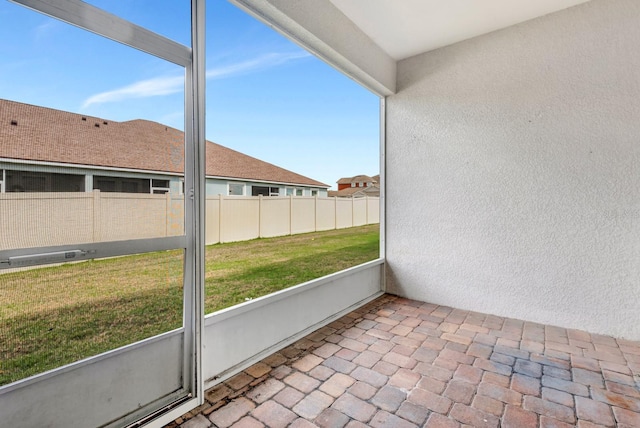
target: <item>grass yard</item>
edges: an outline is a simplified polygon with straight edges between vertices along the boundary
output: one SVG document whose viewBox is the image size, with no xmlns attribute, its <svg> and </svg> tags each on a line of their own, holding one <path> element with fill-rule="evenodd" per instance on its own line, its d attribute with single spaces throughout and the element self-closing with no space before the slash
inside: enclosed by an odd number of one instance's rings
<svg viewBox="0 0 640 428">
<path fill-rule="evenodd" d="M 183 251 L 167 251 L 0 274 L 0 385 L 8 383 L 180 327 L 182 323 L 182 287 Z M 206 252 L 205 311 L 209 313 L 368 261 L 378 258 L 379 232 L 378 224 L 361 227 L 209 246 Z"/>
</svg>

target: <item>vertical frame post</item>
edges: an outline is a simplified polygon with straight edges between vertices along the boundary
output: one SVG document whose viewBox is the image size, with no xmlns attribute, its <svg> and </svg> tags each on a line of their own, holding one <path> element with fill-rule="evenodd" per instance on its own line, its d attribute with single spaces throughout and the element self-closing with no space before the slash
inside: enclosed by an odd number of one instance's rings
<svg viewBox="0 0 640 428">
<path fill-rule="evenodd" d="M 191 261 L 190 266 L 185 266 L 185 285 L 185 297 L 184 314 L 185 328 L 190 325 L 190 334 L 184 337 L 192 343 L 185 343 L 185 362 L 190 362 L 191 388 L 201 404 L 204 393 L 201 372 L 201 339 L 204 316 L 205 213 L 206 193 L 205 173 L 206 157 L 205 118 L 205 0 L 191 0 L 192 61 L 186 69 L 185 88 L 186 99 L 185 132 L 186 140 L 185 161 L 185 179 L 187 191 L 185 195 L 187 250 L 189 256 L 184 259 Z M 189 169 L 192 174 L 186 174 Z"/>
<path fill-rule="evenodd" d="M 380 97 L 380 148 L 379 147 L 380 154 L 380 184 L 379 215 L 380 232 L 379 243 L 380 241 L 379 257 L 385 260 L 386 256 L 386 97 Z M 383 291 L 386 291 L 386 272 L 382 277 L 383 284 L 382 285 Z M 383 266 L 385 271 L 386 271 L 386 261 Z"/>
</svg>

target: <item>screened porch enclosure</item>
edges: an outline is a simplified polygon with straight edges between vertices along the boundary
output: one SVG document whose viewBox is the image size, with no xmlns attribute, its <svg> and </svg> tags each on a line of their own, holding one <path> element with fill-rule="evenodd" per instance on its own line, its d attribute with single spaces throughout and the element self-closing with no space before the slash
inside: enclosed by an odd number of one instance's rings
<svg viewBox="0 0 640 428">
<path fill-rule="evenodd" d="M 100 156 L 108 152 L 98 145 L 90 152 L 82 152 L 70 136 L 52 164 L 36 160 L 33 168 L 11 169 L 12 159 L 1 159 L 4 227 L 21 233 L 6 233 L 0 247 L 0 284 L 3 300 L 0 334 L 3 343 L 0 369 L 0 411 L 4 424 L 20 427 L 68 425 L 71 416 L 76 427 L 160 426 L 204 402 L 203 390 L 225 380 L 259 359 L 382 294 L 383 266 L 382 258 L 204 316 L 205 175 L 204 170 L 204 1 L 183 2 L 175 11 L 163 11 L 182 21 L 178 33 L 137 25 L 138 20 L 99 2 L 23 0 L 8 5 L 7 14 L 25 14 L 35 27 L 16 32 L 15 38 L 28 38 L 29 32 L 71 24 L 78 28 L 54 67 L 84 67 L 87 80 L 76 83 L 90 89 L 83 104 L 96 109 L 102 98 L 88 95 L 101 84 L 90 81 L 91 69 L 102 65 L 82 60 L 85 50 L 117 52 L 113 58 L 103 58 L 103 65 L 125 78 L 128 69 L 150 65 L 172 76 L 172 96 L 184 126 L 184 141 L 172 141 L 175 150 L 160 153 L 122 146 L 107 156 L 153 156 L 163 169 L 184 175 L 184 191 L 177 195 L 154 195 L 166 192 L 170 184 L 159 179 L 136 179 L 134 172 L 100 171 L 84 175 L 60 173 L 61 168 L 76 171 L 65 163 L 77 158 L 87 165 L 100 165 Z M 167 234 L 145 233 L 157 220 L 143 204 L 166 204 L 178 228 L 166 222 Z M 20 141 L 11 139 L 18 153 L 47 147 L 47 141 Z M 82 132 L 106 132 L 110 124 L 88 118 Z M 122 102 L 121 110 L 144 120 L 148 106 L 131 113 L 135 103 Z M 280 196 L 278 187 L 257 187 L 257 196 Z M 114 202 L 119 208 L 104 216 L 98 208 L 105 199 Z M 345 227 L 343 210 L 331 217 L 338 227 Z M 296 199 L 294 203 L 316 203 L 317 195 L 310 191 L 305 201 Z M 24 121 L 8 128 L 19 137 Z M 69 207 L 60 211 L 55 203 L 64 197 Z M 350 223 L 362 223 L 361 215 L 349 214 Z M 11 206 L 21 205 L 20 215 L 12 215 Z M 133 326 L 124 334 L 117 327 L 122 324 Z M 365 200 L 365 211 L 378 209 Z M 75 46 L 75 56 L 65 55 Z M 61 111 L 60 103 L 49 106 Z M 136 222 L 126 220 L 135 214 Z"/>
<path fill-rule="evenodd" d="M 193 0 L 191 14 L 193 45 L 176 44 L 119 20 L 117 31 L 104 23 L 104 13 L 77 1 L 65 2 L 61 9 L 51 6 L 55 1 L 19 1 L 181 65 L 185 71 L 185 235 L 164 240 L 123 242 L 87 248 L 76 245 L 0 252 L 0 260 L 72 254 L 109 256 L 165 250 L 184 251 L 182 327 L 0 388 L 0 414 L 12 426 L 40 425 L 44 414 L 51 425 L 63 425 L 70 413 L 89 426 L 123 426 L 137 420 L 159 428 L 204 402 L 203 390 L 231 378 L 273 352 L 387 292 L 422 303 L 403 302 L 412 307 L 424 305 L 522 320 L 526 323 L 589 331 L 599 338 L 611 336 L 624 340 L 639 341 L 640 223 L 640 104 L 639 3 L 634 0 L 572 0 L 534 3 L 544 8 L 516 20 L 510 13 L 531 1 L 503 3 L 495 14 L 478 11 L 475 16 L 490 19 L 510 15 L 509 22 L 417 51 L 402 51 L 403 42 L 386 38 L 383 31 L 404 30 L 414 41 L 427 20 L 426 2 L 416 1 L 403 26 L 392 19 L 402 15 L 389 2 L 382 8 L 351 8 L 348 0 L 234 0 L 235 5 L 273 26 L 381 97 L 381 230 L 380 259 L 206 316 L 202 307 L 204 219 L 203 122 L 203 48 L 199 43 L 204 32 L 203 1 Z M 635 352 L 626 368 L 636 379 L 639 373 Z M 445 31 L 467 28 L 464 22 Z M 113 406 L 97 405 L 113 399 Z"/>
</svg>

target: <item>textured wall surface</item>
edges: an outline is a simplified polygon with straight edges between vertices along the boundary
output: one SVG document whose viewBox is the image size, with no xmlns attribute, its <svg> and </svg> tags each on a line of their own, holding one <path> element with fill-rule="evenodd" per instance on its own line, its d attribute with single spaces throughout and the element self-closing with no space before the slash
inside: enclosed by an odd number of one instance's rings
<svg viewBox="0 0 640 428">
<path fill-rule="evenodd" d="M 398 65 L 398 93 L 387 100 L 387 251 L 389 291 L 425 301 L 640 340 L 640 48 L 640 3 L 636 0 L 594 0 L 586 4 L 402 61 Z"/>
</svg>

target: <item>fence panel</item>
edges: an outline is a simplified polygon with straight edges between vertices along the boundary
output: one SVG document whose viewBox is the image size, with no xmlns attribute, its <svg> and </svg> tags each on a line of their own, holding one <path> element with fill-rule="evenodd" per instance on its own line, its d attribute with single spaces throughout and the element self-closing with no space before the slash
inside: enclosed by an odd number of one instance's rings
<svg viewBox="0 0 640 428">
<path fill-rule="evenodd" d="M 260 237 L 269 237 L 282 236 L 291 234 L 291 198 L 260 198 L 260 204 L 259 208 L 260 216 Z"/>
<path fill-rule="evenodd" d="M 291 198 L 292 206 L 292 221 L 291 234 L 307 233 L 316 231 L 316 197 L 297 197 L 295 198 Z"/>
<path fill-rule="evenodd" d="M 84 193 L 12 193 L 0 195 L 0 250 L 85 243 L 94 242 L 94 237 L 93 225 L 94 219 L 93 195 Z"/>
<path fill-rule="evenodd" d="M 318 198 L 316 208 L 316 230 L 318 231 L 331 230 L 336 229 L 336 197 L 332 198 Z"/>
<path fill-rule="evenodd" d="M 367 224 L 375 224 L 380 222 L 380 198 L 367 198 Z"/>
<path fill-rule="evenodd" d="M 220 209 L 221 201 L 220 203 L 221 196 L 219 195 L 215 197 L 207 197 L 205 209 L 205 241 L 206 245 L 210 245 L 220 243 Z"/>
<path fill-rule="evenodd" d="M 166 236 L 179 236 L 184 234 L 184 218 L 185 214 L 184 209 L 184 195 L 175 195 L 167 194 L 167 210 L 166 219 L 167 229 Z"/>
<path fill-rule="evenodd" d="M 353 222 L 352 226 L 361 226 L 367 224 L 367 198 L 358 198 L 353 200 Z"/>
<path fill-rule="evenodd" d="M 336 201 L 336 229 L 352 227 L 353 223 L 353 203 L 351 198 L 337 198 Z"/>
<path fill-rule="evenodd" d="M 68 192 L 48 193 L 14 193 L 0 194 L 0 250 L 128 239 L 176 236 L 183 234 L 184 226 L 184 195 L 160 195 L 95 192 L 88 193 Z M 205 233 L 207 245 L 252 239 L 343 228 L 379 222 L 379 198 L 344 199 L 338 198 L 294 197 L 267 198 L 219 196 L 207 197 Z M 37 221 L 30 220 L 33 216 L 37 216 Z"/>
<path fill-rule="evenodd" d="M 260 199 L 252 197 L 224 197 L 220 199 L 221 205 L 221 219 L 220 242 L 231 242 L 255 239 L 260 236 Z"/>
<path fill-rule="evenodd" d="M 107 241 L 161 237 L 167 236 L 168 223 L 167 208 L 169 204 L 165 195 L 114 193 L 96 193 L 98 194 L 100 219 L 97 223 L 96 241 Z M 182 235 L 182 224 L 176 228 Z"/>
</svg>

